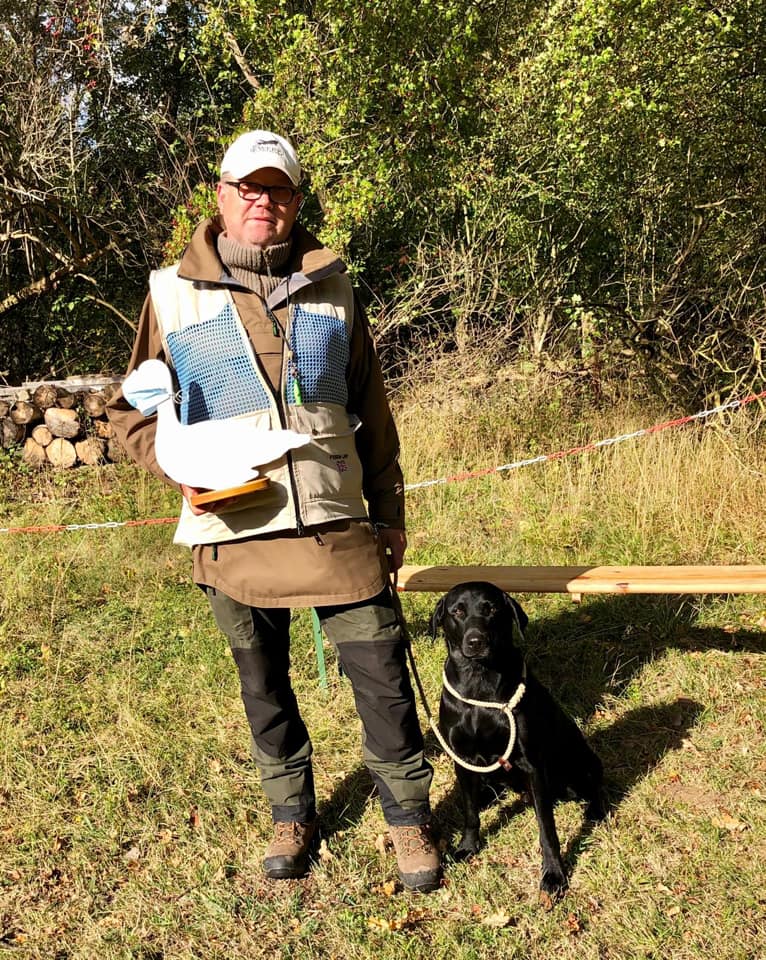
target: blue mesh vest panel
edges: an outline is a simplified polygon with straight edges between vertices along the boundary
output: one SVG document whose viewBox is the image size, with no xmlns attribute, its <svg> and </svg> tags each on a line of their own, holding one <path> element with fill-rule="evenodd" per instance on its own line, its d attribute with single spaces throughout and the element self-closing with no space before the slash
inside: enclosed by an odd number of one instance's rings
<svg viewBox="0 0 766 960">
<path fill-rule="evenodd" d="M 168 334 L 167 341 L 181 392 L 180 419 L 183 424 L 190 424 L 204 420 L 223 419 L 270 408 L 270 399 L 256 372 L 245 340 L 231 306 L 227 305 L 216 317 L 183 328 Z"/>
<path fill-rule="evenodd" d="M 345 407 L 348 399 L 346 375 L 350 349 L 348 328 L 342 320 L 333 315 L 310 312 L 296 305 L 292 316 L 291 337 L 294 360 L 297 367 L 302 403 L 335 403 Z M 286 385 L 286 397 L 288 404 L 297 404 L 294 371 L 289 368 Z"/>
</svg>

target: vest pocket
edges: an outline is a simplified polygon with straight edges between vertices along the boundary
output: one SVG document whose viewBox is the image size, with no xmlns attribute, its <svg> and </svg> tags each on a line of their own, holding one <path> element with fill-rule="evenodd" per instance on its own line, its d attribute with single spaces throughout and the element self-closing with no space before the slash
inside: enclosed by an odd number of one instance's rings
<svg viewBox="0 0 766 960">
<path fill-rule="evenodd" d="M 338 505 L 361 498 L 362 482 L 362 469 L 357 452 L 354 435 L 359 425 L 359 419 L 350 415 L 344 409 L 317 405 L 307 405 L 314 409 L 300 408 L 303 415 L 298 417 L 299 422 L 291 424 L 292 428 L 312 435 L 312 442 L 292 452 L 301 499 L 307 502 L 325 500 L 331 505 L 335 501 Z"/>
</svg>

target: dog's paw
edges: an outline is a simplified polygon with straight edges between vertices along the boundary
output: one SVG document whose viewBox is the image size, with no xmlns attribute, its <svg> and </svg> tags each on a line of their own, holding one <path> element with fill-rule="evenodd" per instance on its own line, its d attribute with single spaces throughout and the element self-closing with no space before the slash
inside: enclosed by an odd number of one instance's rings
<svg viewBox="0 0 766 960">
<path fill-rule="evenodd" d="M 456 861 L 465 861 L 471 859 L 480 850 L 480 844 L 478 838 L 468 837 L 464 836 L 454 852 L 453 857 Z"/>
<path fill-rule="evenodd" d="M 603 798 L 599 797 L 591 800 L 587 805 L 584 812 L 585 819 L 591 823 L 597 823 L 602 821 L 606 818 L 607 813 Z"/>
<path fill-rule="evenodd" d="M 548 908 L 559 899 L 563 896 L 568 886 L 568 880 L 562 869 L 555 867 L 544 871 L 540 884 L 540 900 L 543 906 Z"/>
</svg>

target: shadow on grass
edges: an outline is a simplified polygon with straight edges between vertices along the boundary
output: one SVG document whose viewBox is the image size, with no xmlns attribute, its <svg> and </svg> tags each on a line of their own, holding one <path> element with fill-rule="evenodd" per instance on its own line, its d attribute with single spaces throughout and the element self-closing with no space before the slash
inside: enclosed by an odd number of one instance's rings
<svg viewBox="0 0 766 960">
<path fill-rule="evenodd" d="M 335 785 L 331 797 L 325 802 L 319 804 L 318 814 L 321 821 L 323 835 L 328 837 L 359 822 L 362 818 L 366 806 L 372 796 L 376 796 L 376 789 L 370 774 L 364 765 L 359 765 Z"/>
<path fill-rule="evenodd" d="M 700 598 L 678 597 L 609 597 L 590 598 L 581 606 L 573 606 L 548 619 L 533 616 L 521 645 L 532 670 L 570 714 L 584 719 L 592 715 L 607 695 L 621 696 L 646 665 L 666 655 L 669 650 L 755 652 L 766 652 L 766 637 L 760 632 L 736 628 L 729 630 L 698 625 Z M 607 812 L 613 812 L 630 792 L 669 753 L 678 750 L 704 709 L 703 704 L 681 697 L 673 702 L 631 710 L 609 727 L 596 731 L 588 740 L 604 764 Z M 489 800 L 484 807 L 495 806 L 495 814 L 483 827 L 484 838 L 496 832 L 527 807 L 526 799 L 511 794 Z M 456 783 L 435 809 L 434 817 L 447 838 L 462 831 L 462 811 Z M 565 859 L 571 869 L 594 826 L 585 820 L 579 832 L 567 841 Z M 432 758 L 442 751 L 430 730 L 426 738 L 426 752 Z M 428 621 L 412 623 L 412 633 L 430 633 Z M 429 704 L 433 714 L 438 715 L 438 702 Z"/>
<path fill-rule="evenodd" d="M 593 714 L 606 695 L 620 696 L 645 666 L 672 649 L 693 651 L 720 650 L 744 652 L 766 652 L 766 637 L 760 632 L 697 626 L 700 598 L 670 597 L 591 597 L 581 606 L 573 606 L 548 619 L 532 616 L 522 645 L 531 668 L 569 713 L 584 719 Z M 667 754 L 678 749 L 705 706 L 682 697 L 666 704 L 632 709 L 611 726 L 596 732 L 589 741 L 604 763 L 607 811 L 614 811 L 623 799 Z M 330 835 L 359 821 L 376 787 L 362 764 L 339 782 L 320 811 L 324 832 Z M 460 830 L 462 819 L 458 789 L 455 785 L 433 810 L 436 830 L 448 836 Z M 528 805 L 522 798 L 508 796 L 484 831 L 484 837 L 501 828 Z M 584 821 L 581 831 L 568 841 L 565 857 L 571 868 L 593 827 Z M 425 753 L 432 759 L 442 751 L 432 731 L 425 731 Z M 418 618 L 408 624 L 413 635 L 430 634 L 429 621 Z M 434 716 L 438 715 L 438 701 L 428 703 Z"/>
</svg>

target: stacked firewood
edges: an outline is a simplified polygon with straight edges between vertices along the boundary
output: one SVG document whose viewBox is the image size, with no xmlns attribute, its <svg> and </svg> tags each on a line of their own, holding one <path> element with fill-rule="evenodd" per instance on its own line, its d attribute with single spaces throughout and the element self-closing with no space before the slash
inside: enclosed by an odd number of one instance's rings
<svg viewBox="0 0 766 960">
<path fill-rule="evenodd" d="M 103 377 L 87 378 L 29 384 L 19 388 L 4 388 L 0 394 L 0 447 L 22 446 L 22 459 L 30 466 L 41 467 L 48 465 L 69 468 L 79 465 L 96 465 L 106 462 L 116 462 L 124 457 L 124 452 L 115 438 L 113 428 L 106 415 L 106 405 L 119 387 L 119 381 Z"/>
</svg>

